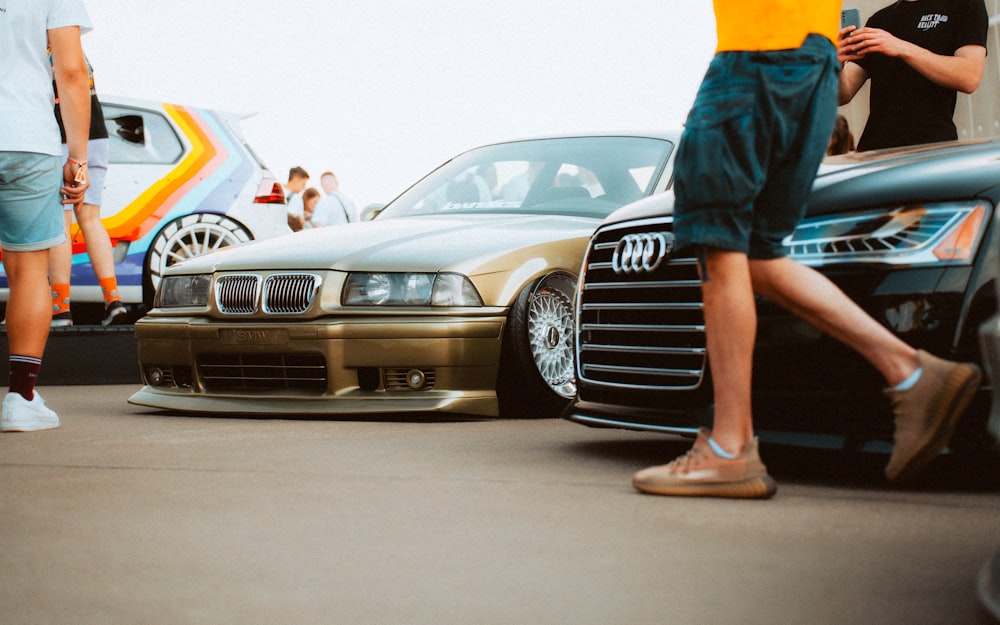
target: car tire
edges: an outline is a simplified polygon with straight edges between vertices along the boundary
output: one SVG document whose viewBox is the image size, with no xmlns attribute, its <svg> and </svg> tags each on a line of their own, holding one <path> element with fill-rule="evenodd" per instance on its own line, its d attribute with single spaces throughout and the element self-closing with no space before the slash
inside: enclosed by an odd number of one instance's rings
<svg viewBox="0 0 1000 625">
<path fill-rule="evenodd" d="M 240 223 L 226 216 L 212 213 L 200 213 L 183 216 L 170 222 L 159 231 L 152 243 L 147 254 L 147 304 L 152 304 L 152 299 L 166 269 L 179 262 L 253 239 L 251 233 Z"/>
<path fill-rule="evenodd" d="M 575 395 L 574 334 L 573 309 L 577 277 L 565 272 L 555 272 L 545 276 L 521 291 L 510 311 L 503 340 L 497 386 L 500 416 L 506 418 L 543 418 L 556 416 Z"/>
</svg>

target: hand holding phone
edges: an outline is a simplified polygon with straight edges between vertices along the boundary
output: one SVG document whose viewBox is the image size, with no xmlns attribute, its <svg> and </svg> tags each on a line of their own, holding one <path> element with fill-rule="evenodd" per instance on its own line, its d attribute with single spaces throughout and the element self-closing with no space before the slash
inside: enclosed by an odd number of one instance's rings
<svg viewBox="0 0 1000 625">
<path fill-rule="evenodd" d="M 841 21 L 840 28 L 843 29 L 852 25 L 856 29 L 861 28 L 860 10 L 857 8 L 851 8 L 849 9 L 845 9 L 841 11 Z"/>
</svg>

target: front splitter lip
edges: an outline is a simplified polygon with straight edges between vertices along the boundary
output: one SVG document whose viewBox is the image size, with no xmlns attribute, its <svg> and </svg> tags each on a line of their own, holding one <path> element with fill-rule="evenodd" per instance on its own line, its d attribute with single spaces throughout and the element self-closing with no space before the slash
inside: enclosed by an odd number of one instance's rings
<svg viewBox="0 0 1000 625">
<path fill-rule="evenodd" d="M 479 393 L 431 391 L 423 395 L 412 394 L 404 397 L 376 396 L 372 393 L 365 397 L 245 397 L 237 396 L 186 394 L 159 391 L 147 385 L 128 398 L 129 403 L 174 412 L 262 416 L 278 418 L 301 416 L 349 417 L 353 415 L 387 415 L 403 413 L 445 413 L 494 418 L 498 413 L 498 404 L 495 393 L 483 392 Z"/>
<path fill-rule="evenodd" d="M 571 412 L 563 417 L 568 420 L 588 426 L 632 430 L 636 431 L 653 432 L 668 434 L 674 434 L 686 436 L 694 436 L 697 432 L 699 428 L 675 426 L 663 426 L 648 424 L 640 424 L 632 422 L 610 418 L 594 417 L 596 416 L 579 414 Z"/>
<path fill-rule="evenodd" d="M 686 418 L 689 423 L 680 423 L 685 419 L 679 417 L 676 425 L 665 424 L 656 421 L 670 421 L 661 414 L 659 419 L 642 418 L 644 411 L 640 410 L 631 415 L 625 413 L 619 414 L 604 413 L 593 409 L 594 405 L 583 402 L 576 402 L 564 411 L 561 417 L 572 422 L 594 428 L 607 428 L 679 436 L 692 439 L 698 431 L 699 426 L 690 423 L 691 417 Z M 859 447 L 853 445 L 847 436 L 822 432 L 796 432 L 780 430 L 756 429 L 754 434 L 760 441 L 771 444 L 834 450 L 852 449 L 856 451 L 886 454 L 891 452 L 891 443 L 876 439 L 866 441 Z M 709 423 L 703 423 L 703 427 L 710 427 Z"/>
</svg>

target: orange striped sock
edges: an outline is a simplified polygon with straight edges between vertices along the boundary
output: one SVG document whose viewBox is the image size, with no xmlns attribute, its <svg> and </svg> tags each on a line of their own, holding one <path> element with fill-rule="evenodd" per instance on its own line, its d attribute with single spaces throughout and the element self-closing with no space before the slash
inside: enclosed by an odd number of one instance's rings
<svg viewBox="0 0 1000 625">
<path fill-rule="evenodd" d="M 54 315 L 69 311 L 70 307 L 70 284 L 51 284 L 52 303 L 53 301 L 52 311 Z"/>
<path fill-rule="evenodd" d="M 99 281 L 106 306 L 112 302 L 120 300 L 120 294 L 119 296 L 116 276 L 108 277 Z"/>
</svg>

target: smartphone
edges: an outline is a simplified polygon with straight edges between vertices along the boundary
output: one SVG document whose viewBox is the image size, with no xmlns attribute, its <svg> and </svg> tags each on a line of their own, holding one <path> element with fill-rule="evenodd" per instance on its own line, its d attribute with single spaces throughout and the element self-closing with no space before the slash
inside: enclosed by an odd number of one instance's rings
<svg viewBox="0 0 1000 625">
<path fill-rule="evenodd" d="M 853 25 L 856 29 L 861 27 L 860 10 L 857 8 L 852 8 L 850 9 L 845 9 L 841 11 L 841 23 L 840 28 L 842 29 Z"/>
</svg>

